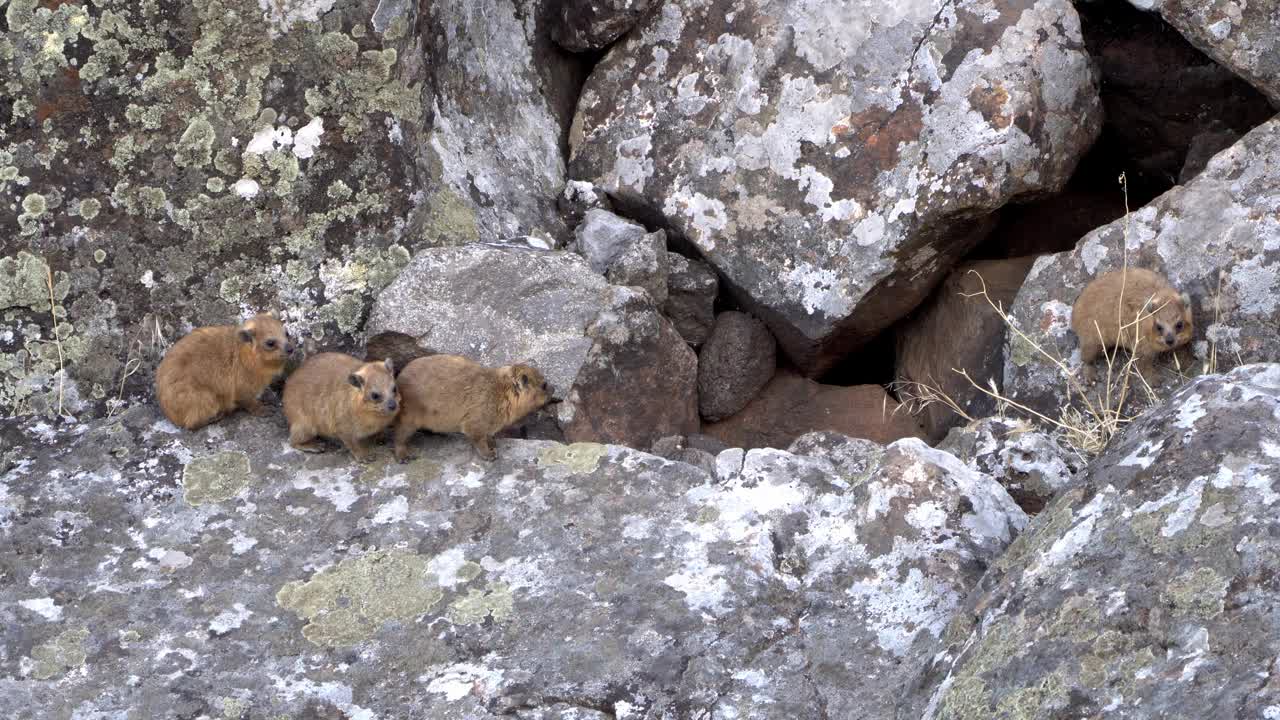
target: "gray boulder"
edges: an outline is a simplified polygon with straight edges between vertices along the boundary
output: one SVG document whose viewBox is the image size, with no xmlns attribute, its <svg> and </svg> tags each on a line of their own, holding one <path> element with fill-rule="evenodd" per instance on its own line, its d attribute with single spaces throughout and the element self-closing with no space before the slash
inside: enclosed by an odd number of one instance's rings
<svg viewBox="0 0 1280 720">
<path fill-rule="evenodd" d="M 730 311 L 719 314 L 709 337 L 699 352 L 698 377 L 699 412 L 705 421 L 714 422 L 724 419 L 744 408 L 773 377 L 776 367 L 776 342 L 763 322 L 744 313 Z"/>
<path fill-rule="evenodd" d="M 1070 485 L 1085 465 L 1085 458 L 1064 446 L 1057 438 L 1035 428 L 1025 421 L 1001 417 L 988 417 L 951 430 L 937 448 L 955 455 L 975 470 L 995 478 L 1028 515 L 1036 515 L 1058 494 Z"/>
<path fill-rule="evenodd" d="M 1159 271 L 1191 298 L 1196 328 L 1192 343 L 1182 352 L 1165 356 L 1152 383 L 1172 382 L 1201 373 L 1214 359 L 1223 366 L 1280 358 L 1280 270 L 1280 222 L 1270 210 L 1280 204 L 1280 167 L 1271 159 L 1280 153 L 1280 120 L 1270 120 L 1218 154 L 1188 185 L 1175 187 L 1146 206 L 1085 236 L 1073 251 L 1040 258 L 1031 269 L 1010 311 L 1014 325 L 1079 375 L 1078 340 L 1070 329 L 1073 304 L 1085 286 L 1096 276 L 1127 264 Z M 1054 418 L 1068 400 L 1068 384 L 1057 367 L 1012 333 L 1005 354 L 1004 389 L 1017 401 Z M 1105 376 L 1102 359 L 1098 359 L 1099 383 Z"/>
<path fill-rule="evenodd" d="M 728 451 L 717 459 L 718 475 L 617 446 L 499 439 L 497 462 L 483 465 L 460 437 L 425 436 L 420 459 L 400 465 L 380 446 L 371 464 L 355 464 L 340 450 L 312 456 L 286 448 L 283 418 L 236 416 L 196 433 L 179 432 L 144 405 L 106 422 L 60 430 L 33 426 L 5 430 L 5 473 L 0 480 L 0 542 L 6 549 L 0 597 L 0 710 L 5 717 L 320 717 L 537 718 L 692 717 L 891 717 L 904 683 L 929 657 L 968 591 L 1026 520 L 998 484 L 916 441 L 884 447 L 826 439 L 839 462 L 778 451 Z"/>
<path fill-rule="evenodd" d="M 638 287 L 646 291 L 657 308 L 662 308 L 667 301 L 670 270 L 665 231 L 659 230 L 645 235 L 617 256 L 606 273 L 606 277 L 611 284 Z"/>
<path fill-rule="evenodd" d="M 552 36 L 559 45 L 572 52 L 594 51 L 604 49 L 633 27 L 639 19 L 650 8 L 651 0 L 563 0 L 557 4 L 558 8 L 551 30 Z"/>
<path fill-rule="evenodd" d="M 379 295 L 366 328 L 371 341 L 395 332 L 415 346 L 432 352 L 460 354 L 492 366 L 528 360 L 541 369 L 563 402 L 553 407 L 559 427 L 572 439 L 615 442 L 643 448 L 659 437 L 696 431 L 696 358 L 669 323 L 640 292 L 608 284 L 575 253 L 472 246 L 428 250 L 416 256 L 399 277 Z"/>
<path fill-rule="evenodd" d="M 1274 0 L 1259 0 L 1248 2 L 1205 2 L 1201 0 L 1128 0 L 1139 9 L 1157 12 L 1192 44 L 1269 96 L 1273 104 L 1280 106 L 1280 37 L 1277 33 L 1277 13 L 1280 7 Z"/>
<path fill-rule="evenodd" d="M 668 252 L 668 298 L 662 310 L 671 320 L 680 334 L 691 346 L 698 347 L 706 340 L 714 323 L 714 304 L 719 290 L 719 281 L 714 271 L 703 263 L 673 252 Z"/>
<path fill-rule="evenodd" d="M 616 259 L 646 235 L 647 231 L 642 225 L 602 209 L 587 210 L 582 223 L 575 229 L 576 250 L 587 259 L 591 269 L 603 275 Z"/>
<path fill-rule="evenodd" d="M 1069 0 L 970 0 L 896 4 L 851 0 L 834 4 L 798 0 L 673 0 L 656 9 L 606 55 L 587 81 L 570 134 L 570 176 L 600 185 L 631 217 L 652 217 L 693 245 L 724 275 L 743 306 L 767 322 L 784 351 L 808 375 L 819 373 L 917 306 L 942 274 L 980 239 L 988 215 L 1014 198 L 1059 190 L 1100 131 L 1097 89 Z"/>
<path fill-rule="evenodd" d="M 1280 364 L 1241 366 L 1226 375 L 1202 376 L 1135 423 L 1087 469 L 1081 481 L 1054 500 L 997 562 L 944 634 L 948 641 L 897 717 L 974 719 L 1002 717 L 1265 718 L 1280 707 L 1280 686 L 1269 678 L 1280 652 L 1280 618 L 1274 610 L 1279 592 L 1274 577 L 1280 534 L 1280 484 Z"/>
</svg>

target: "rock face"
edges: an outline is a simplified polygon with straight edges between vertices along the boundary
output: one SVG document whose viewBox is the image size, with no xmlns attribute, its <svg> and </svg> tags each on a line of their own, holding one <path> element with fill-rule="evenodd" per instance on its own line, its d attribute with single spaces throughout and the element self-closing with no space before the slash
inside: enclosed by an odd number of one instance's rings
<svg viewBox="0 0 1280 720">
<path fill-rule="evenodd" d="M 1280 152 L 1280 120 L 1272 120 L 1251 132 L 1233 146 L 1217 155 L 1189 185 L 1175 187 L 1147 206 L 1087 235 L 1072 252 L 1040 258 L 1032 268 L 1011 310 L 1015 324 L 1048 351 L 1066 360 L 1069 366 L 1078 367 L 1078 340 L 1070 330 L 1072 307 L 1081 290 L 1096 276 L 1122 266 L 1126 252 L 1130 266 L 1145 267 L 1164 273 L 1175 287 L 1191 296 L 1197 330 L 1190 348 L 1195 357 L 1181 358 L 1183 373 L 1197 374 L 1214 353 L 1223 366 L 1280 358 L 1280 275 L 1280 220 L 1272 210 L 1280 203 L 1280 167 L 1270 159 Z M 1066 384 L 1059 371 L 1026 344 L 1014 338 L 1009 341 L 1005 362 L 1005 389 L 1015 399 L 1041 412 L 1056 413 L 1066 400 Z M 1168 359 L 1161 378 L 1168 381 L 1176 374 Z"/>
<path fill-rule="evenodd" d="M 490 0 L 418 4 L 405 1 L 313 0 L 285 3 L 238 0 L 102 5 L 19 1 L 5 4 L 0 25 L 0 117 L 0 285 L 14 277 L 19 297 L 0 290 L 0 310 L 17 333 L 0 335 L 0 415 L 73 413 L 93 416 L 117 400 L 149 396 L 152 369 L 165 348 L 194 325 L 231 323 L 260 309 L 276 309 L 297 338 L 311 344 L 348 345 L 355 341 L 372 300 L 418 248 L 528 234 L 554 245 L 568 240 L 554 202 L 564 183 L 563 139 L 570 103 L 554 78 L 572 76 L 543 51 L 533 4 Z M 53 330 L 45 272 L 50 275 L 59 327 Z"/>
<path fill-rule="evenodd" d="M 1276 14 L 1278 6 L 1274 0 L 1241 3 L 1217 1 L 1208 3 L 1201 0 L 1130 0 L 1131 4 L 1143 10 L 1156 11 L 1194 45 L 1268 95 L 1274 103 L 1280 106 L 1280 36 L 1276 34 L 1277 23 Z"/>
<path fill-rule="evenodd" d="M 710 336 L 699 353 L 698 380 L 699 411 L 705 421 L 714 422 L 724 419 L 744 408 L 769 381 L 773 377 L 776 367 L 776 343 L 765 324 L 745 313 L 729 311 L 718 315 Z"/>
<path fill-rule="evenodd" d="M 720 271 L 745 307 L 768 323 L 785 352 L 810 375 L 819 372 L 915 307 L 985 227 L 981 220 L 1012 198 L 1060 188 L 1100 129 L 1097 96 L 1074 10 L 1068 0 L 968 0 L 888 4 L 866 0 L 817 3 L 800 0 L 676 0 L 655 10 L 606 55 L 587 81 L 570 134 L 570 175 L 605 187 L 630 216 L 658 221 L 693 244 Z"/>
<path fill-rule="evenodd" d="M 719 289 L 718 279 L 714 271 L 704 264 L 669 251 L 668 297 L 663 311 L 672 321 L 678 331 L 688 344 L 697 347 L 705 341 L 714 323 L 714 305 Z"/>
<path fill-rule="evenodd" d="M 996 479 L 1028 515 L 1037 514 L 1058 494 L 1070 485 L 1084 466 L 1083 458 L 1066 448 L 1052 436 L 1037 430 L 1024 421 L 998 417 L 989 417 L 952 430 L 938 448 L 961 458 L 973 469 Z"/>
<path fill-rule="evenodd" d="M 602 50 L 632 28 L 651 5 L 650 0 L 562 0 L 555 16 L 555 22 L 551 27 L 552 36 L 559 45 L 573 52 Z"/>
<path fill-rule="evenodd" d="M 617 256 L 605 274 L 610 284 L 639 287 L 646 291 L 657 308 L 662 308 L 666 304 L 669 290 L 670 263 L 666 246 L 666 231 L 659 230 L 652 233 L 646 234 Z"/>
<path fill-rule="evenodd" d="M 283 448 L 284 420 L 238 416 L 196 434 L 178 433 L 145 405 L 107 422 L 40 437 L 6 435 L 0 518 L 6 577 L 0 591 L 0 712 L 7 717 L 276 717 L 593 718 L 620 717 L 891 717 L 904 683 L 927 659 L 970 588 L 1026 521 L 998 484 L 914 440 L 884 447 L 826 436 L 808 442 L 831 460 L 779 451 L 727 451 L 717 460 L 717 475 L 617 446 L 502 440 L 494 465 L 481 465 L 461 438 L 427 437 L 421 459 L 396 465 L 382 446 L 373 464 L 355 465 L 340 451 L 311 456 Z"/>
<path fill-rule="evenodd" d="M 920 692 L 902 708 L 898 717 L 974 720 L 998 717 L 1266 717 L 1280 707 L 1280 687 L 1267 680 L 1280 652 L 1280 620 L 1274 611 L 1277 587 L 1273 576 L 1280 534 L 1280 484 L 1280 365 L 1241 366 L 1227 375 L 1200 377 L 1127 430 L 1086 472 L 1081 482 L 1056 499 L 998 561 L 945 633 L 951 644 L 922 679 Z"/>
<path fill-rule="evenodd" d="M 994 412 L 995 401 L 954 370 L 965 370 L 971 379 L 986 388 L 992 378 L 998 383 L 1003 375 L 1003 346 L 1007 328 L 988 300 L 980 295 L 984 288 L 991 301 L 1008 310 L 1035 258 L 1023 257 L 1006 260 L 974 261 L 957 266 L 927 302 L 898 328 L 896 340 L 896 381 L 904 384 L 901 396 L 923 397 L 926 393 L 919 385 L 925 385 L 948 396 L 972 418 L 981 418 Z M 962 417 L 941 403 L 929 403 L 918 409 L 929 443 L 940 441 L 949 429 L 961 423 Z"/>
<path fill-rule="evenodd" d="M 403 333 L 419 347 L 435 352 L 463 354 L 492 367 L 528 359 L 541 369 L 563 402 L 555 408 L 560 428 L 570 437 L 646 447 L 659 436 L 697 432 L 696 358 L 669 323 L 640 292 L 610 285 L 571 252 L 504 249 L 474 245 L 465 247 L 423 251 L 378 298 L 366 327 L 370 339 L 388 332 Z"/>
<path fill-rule="evenodd" d="M 644 226 L 602 209 L 593 209 L 586 212 L 584 219 L 575 231 L 576 248 L 587 260 L 591 268 L 598 273 L 603 275 L 616 258 L 645 236 L 646 232 Z"/>
<path fill-rule="evenodd" d="M 924 432 L 917 419 L 913 417 L 878 385 L 844 386 L 823 385 L 786 370 L 779 372 L 743 410 L 724 420 L 704 427 L 703 432 L 736 448 L 785 448 L 800 436 L 810 432 L 826 430 L 885 443 L 902 438 L 924 438 Z"/>
</svg>

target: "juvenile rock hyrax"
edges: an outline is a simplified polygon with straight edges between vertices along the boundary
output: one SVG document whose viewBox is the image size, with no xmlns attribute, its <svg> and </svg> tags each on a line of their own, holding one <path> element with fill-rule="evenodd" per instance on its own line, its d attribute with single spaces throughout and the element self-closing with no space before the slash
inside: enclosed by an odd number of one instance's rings
<svg viewBox="0 0 1280 720">
<path fill-rule="evenodd" d="M 1138 267 L 1108 272 L 1096 278 L 1082 291 L 1073 308 L 1072 329 L 1078 335 L 1085 379 L 1092 379 L 1094 371 L 1091 364 L 1104 348 L 1122 347 L 1131 352 L 1139 371 L 1146 377 L 1154 368 L 1154 357 L 1186 344 L 1193 334 L 1193 320 L 1189 299 L 1178 293 L 1161 275 Z"/>
<path fill-rule="evenodd" d="M 178 340 L 166 353 L 156 371 L 155 380 L 158 402 L 165 416 L 174 424 L 189 430 L 195 430 L 240 407 L 258 416 L 266 412 L 257 398 L 283 371 L 287 357 L 293 350 L 281 323 L 270 314 L 258 314 L 237 327 L 233 325 L 200 327 Z"/>
<path fill-rule="evenodd" d="M 342 353 L 326 352 L 311 357 L 286 380 L 283 398 L 284 411 L 290 427 L 290 445 L 306 452 L 321 452 L 323 447 L 316 437 L 339 439 L 357 460 L 364 461 L 370 456 L 365 440 L 388 427 L 394 420 L 401 404 L 392 361 L 366 362 Z"/>
<path fill-rule="evenodd" d="M 459 432 L 465 435 L 484 460 L 497 458 L 492 436 L 549 403 L 553 391 L 539 370 L 526 364 L 516 364 L 495 368 L 486 367 L 461 356 L 442 354 L 414 359 L 402 369 L 398 379 L 404 402 L 395 429 L 395 453 L 398 460 L 408 458 L 408 440 L 420 429 L 441 433 Z"/>
</svg>

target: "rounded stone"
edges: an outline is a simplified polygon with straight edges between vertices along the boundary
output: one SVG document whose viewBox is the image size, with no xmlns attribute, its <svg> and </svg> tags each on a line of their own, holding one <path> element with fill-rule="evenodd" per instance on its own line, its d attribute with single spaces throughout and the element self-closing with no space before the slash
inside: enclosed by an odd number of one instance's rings
<svg viewBox="0 0 1280 720">
<path fill-rule="evenodd" d="M 729 311 L 718 315 L 710 335 L 700 353 L 698 376 L 700 413 L 705 420 L 713 422 L 726 418 L 744 408 L 769 381 L 773 377 L 776 367 L 776 342 L 763 322 L 745 313 Z"/>
</svg>

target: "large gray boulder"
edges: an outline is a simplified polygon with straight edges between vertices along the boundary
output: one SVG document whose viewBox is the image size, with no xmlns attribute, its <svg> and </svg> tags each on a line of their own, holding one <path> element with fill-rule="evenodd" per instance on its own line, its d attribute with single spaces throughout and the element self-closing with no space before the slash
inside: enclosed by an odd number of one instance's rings
<svg viewBox="0 0 1280 720">
<path fill-rule="evenodd" d="M 1191 345 L 1176 358 L 1167 355 L 1153 381 L 1170 383 L 1201 373 L 1214 359 L 1223 366 L 1270 360 L 1280 355 L 1280 221 L 1273 209 L 1280 205 L 1280 166 L 1273 160 L 1280 152 L 1280 120 L 1270 120 L 1215 156 L 1190 184 L 1175 187 L 1145 207 L 1089 234 L 1070 252 L 1040 258 L 1031 269 L 1010 311 L 1015 326 L 1075 372 L 1079 366 L 1078 340 L 1070 329 L 1073 304 L 1085 286 L 1096 276 L 1127 264 L 1158 271 L 1191 297 L 1196 329 Z M 1054 418 L 1068 400 L 1068 383 L 1055 365 L 1012 333 L 1005 354 L 1004 389 L 1016 401 Z M 1099 359 L 1099 383 L 1106 375 Z"/>
<path fill-rule="evenodd" d="M 491 367 L 529 360 L 544 373 L 561 402 L 554 410 L 559 426 L 571 439 L 614 442 L 644 448 L 662 436 L 697 432 L 696 357 L 643 292 L 609 284 L 579 256 L 570 252 L 472 246 L 425 250 L 379 295 L 366 326 L 369 339 L 400 332 L 426 351 L 464 355 Z"/>
<path fill-rule="evenodd" d="M 821 3 L 804 0 L 673 0 L 656 9 L 606 55 L 587 81 L 570 134 L 572 177 L 604 187 L 628 215 L 660 223 L 692 244 L 718 269 L 743 304 L 769 324 L 784 351 L 808 374 L 818 373 L 907 313 L 986 229 L 985 217 L 1012 199 L 1052 191 L 1063 185 L 1099 130 L 1099 108 L 1093 74 L 1082 47 L 1077 17 L 1068 0 L 942 0 L 899 4 L 862 0 Z"/>
<path fill-rule="evenodd" d="M 555 203 L 566 175 L 561 148 L 573 100 L 564 92 L 574 73 L 556 61 L 536 2 L 359 0 L 118 3 L 108 10 L 80 4 L 18 1 L 3 5 L 0 26 L 0 116 L 0 310 L 6 330 L 0 330 L 0 416 L 71 414 L 91 418 L 119 400 L 150 396 L 152 370 L 165 349 L 193 326 L 234 322 L 260 310 L 275 309 L 298 340 L 310 346 L 353 346 L 373 299 L 418 248 L 526 235 L 545 245 L 568 240 Z"/>
<path fill-rule="evenodd" d="M 1280 4 L 1274 0 L 1251 0 L 1247 2 L 1232 2 L 1225 0 L 1128 0 L 1132 5 L 1144 10 L 1158 12 L 1163 19 L 1179 31 L 1189 42 L 1269 96 L 1273 104 L 1280 108 L 1280 35 L 1276 32 L 1280 24 Z"/>
<path fill-rule="evenodd" d="M 1028 515 L 1036 515 L 1055 497 L 1073 483 L 1086 463 L 1086 457 L 1065 445 L 1055 436 L 1037 428 L 1029 422 L 1005 417 L 987 417 L 951 430 L 937 447 L 958 457 L 973 469 L 996 479 Z"/>
<path fill-rule="evenodd" d="M 1280 686 L 1271 678 L 1280 652 L 1280 620 L 1275 568 L 1280 552 L 1280 364 L 1242 366 L 1228 374 L 1200 377 L 1129 428 L 1085 473 L 1082 481 L 1057 498 L 998 561 L 944 634 L 949 642 L 897 717 L 972 720 L 1002 717 L 1268 718 L 1280 709 Z"/>
<path fill-rule="evenodd" d="M 903 683 L 926 661 L 972 585 L 1026 520 L 998 484 L 916 441 L 887 447 L 824 435 L 806 444 L 832 460 L 780 451 L 727 451 L 717 461 L 717 475 L 618 446 L 499 440 L 497 462 L 483 465 L 460 437 L 426 437 L 419 460 L 397 465 L 383 446 L 367 466 L 338 451 L 311 456 L 286 448 L 283 418 L 237 416 L 196 433 L 179 432 L 143 405 L 105 422 L 60 430 L 35 426 L 4 429 L 0 527 L 5 582 L 0 583 L 0 713 L 7 717 L 376 717 L 483 718 L 748 717 L 891 717 Z"/>
</svg>

